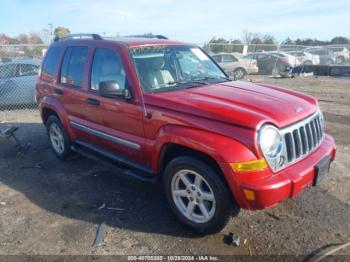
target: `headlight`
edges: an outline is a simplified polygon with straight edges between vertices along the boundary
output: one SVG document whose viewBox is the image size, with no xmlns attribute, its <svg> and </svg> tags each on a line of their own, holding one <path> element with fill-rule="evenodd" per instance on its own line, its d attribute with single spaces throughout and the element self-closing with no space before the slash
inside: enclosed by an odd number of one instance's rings
<svg viewBox="0 0 350 262">
<path fill-rule="evenodd" d="M 260 129 L 258 137 L 258 142 L 260 146 L 261 150 L 266 159 L 276 158 L 281 153 L 283 144 L 281 135 L 278 129 L 275 127 L 271 125 L 265 125 Z"/>
</svg>

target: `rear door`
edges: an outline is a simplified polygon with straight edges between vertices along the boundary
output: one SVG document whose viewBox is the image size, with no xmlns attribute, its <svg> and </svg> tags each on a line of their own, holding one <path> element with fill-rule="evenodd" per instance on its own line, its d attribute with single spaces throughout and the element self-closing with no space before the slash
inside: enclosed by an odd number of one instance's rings
<svg viewBox="0 0 350 262">
<path fill-rule="evenodd" d="M 84 89 L 86 88 L 84 80 L 84 76 L 87 72 L 87 59 L 89 50 L 87 46 L 71 46 L 66 48 L 61 67 L 57 86 L 55 91 L 56 99 L 60 100 L 64 107 L 68 115 L 69 121 L 76 135 L 78 140 L 88 142 L 91 138 L 90 134 L 81 128 L 78 127 L 86 125 L 85 114 L 85 102 L 87 94 Z"/>
<path fill-rule="evenodd" d="M 128 79 L 124 65 L 120 55 L 118 47 L 97 47 L 94 51 L 91 68 L 90 85 L 85 105 L 86 111 L 86 118 L 89 131 L 94 137 L 93 142 L 97 147 L 117 155 L 139 163 L 145 162 L 140 151 L 145 140 L 143 126 L 143 111 L 141 106 L 135 103 L 133 99 L 128 99 L 121 97 L 107 98 L 99 95 L 99 84 L 104 81 L 115 81 L 119 84 L 120 88 L 125 89 L 131 92 Z"/>
</svg>

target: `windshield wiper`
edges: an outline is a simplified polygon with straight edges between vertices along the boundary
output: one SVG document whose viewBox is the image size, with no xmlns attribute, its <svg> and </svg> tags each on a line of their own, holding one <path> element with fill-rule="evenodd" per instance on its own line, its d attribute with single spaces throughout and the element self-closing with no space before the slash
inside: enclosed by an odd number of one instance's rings
<svg viewBox="0 0 350 262">
<path fill-rule="evenodd" d="M 233 80 L 227 77 L 215 76 L 206 76 L 206 77 L 198 79 L 191 80 L 194 81 L 205 83 L 202 81 L 213 80 L 224 80 L 231 81 Z M 208 84 L 206 81 L 205 84 Z"/>
</svg>

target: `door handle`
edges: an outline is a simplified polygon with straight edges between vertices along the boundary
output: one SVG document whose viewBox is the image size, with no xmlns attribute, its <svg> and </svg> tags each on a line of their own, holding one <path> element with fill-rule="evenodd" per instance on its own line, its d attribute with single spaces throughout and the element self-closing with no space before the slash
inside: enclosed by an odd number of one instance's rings
<svg viewBox="0 0 350 262">
<path fill-rule="evenodd" d="M 87 98 L 86 103 L 92 105 L 99 106 L 100 105 L 100 101 L 96 99 L 92 98 Z"/>
<path fill-rule="evenodd" d="M 62 96 L 63 94 L 63 90 L 59 89 L 56 88 L 54 92 L 56 92 L 54 93 Z"/>
</svg>

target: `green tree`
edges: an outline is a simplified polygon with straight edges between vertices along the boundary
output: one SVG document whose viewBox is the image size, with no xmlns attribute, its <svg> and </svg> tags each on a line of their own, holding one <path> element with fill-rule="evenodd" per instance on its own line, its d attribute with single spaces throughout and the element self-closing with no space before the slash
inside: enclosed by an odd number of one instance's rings
<svg viewBox="0 0 350 262">
<path fill-rule="evenodd" d="M 68 28 L 60 26 L 59 26 L 54 29 L 54 33 L 55 37 L 56 37 L 60 38 L 65 36 L 69 34 L 70 34 L 70 30 Z"/>
<path fill-rule="evenodd" d="M 350 40 L 348 38 L 340 36 L 336 36 L 338 37 L 334 37 L 331 41 L 330 40 L 331 44 L 350 44 Z"/>
<path fill-rule="evenodd" d="M 229 41 L 223 38 L 218 38 L 217 40 L 214 36 L 204 48 L 205 49 L 215 53 L 224 52 L 232 52 L 232 47 L 229 42 Z"/>
<path fill-rule="evenodd" d="M 241 40 L 237 39 L 235 39 L 231 41 L 230 44 L 232 45 L 231 48 L 232 49 L 231 52 L 235 52 L 242 53 L 243 51 L 244 44 L 243 44 Z"/>
<path fill-rule="evenodd" d="M 293 45 L 296 43 L 294 41 L 289 38 L 291 37 L 287 37 L 282 43 L 284 44 L 282 45 Z"/>
</svg>

